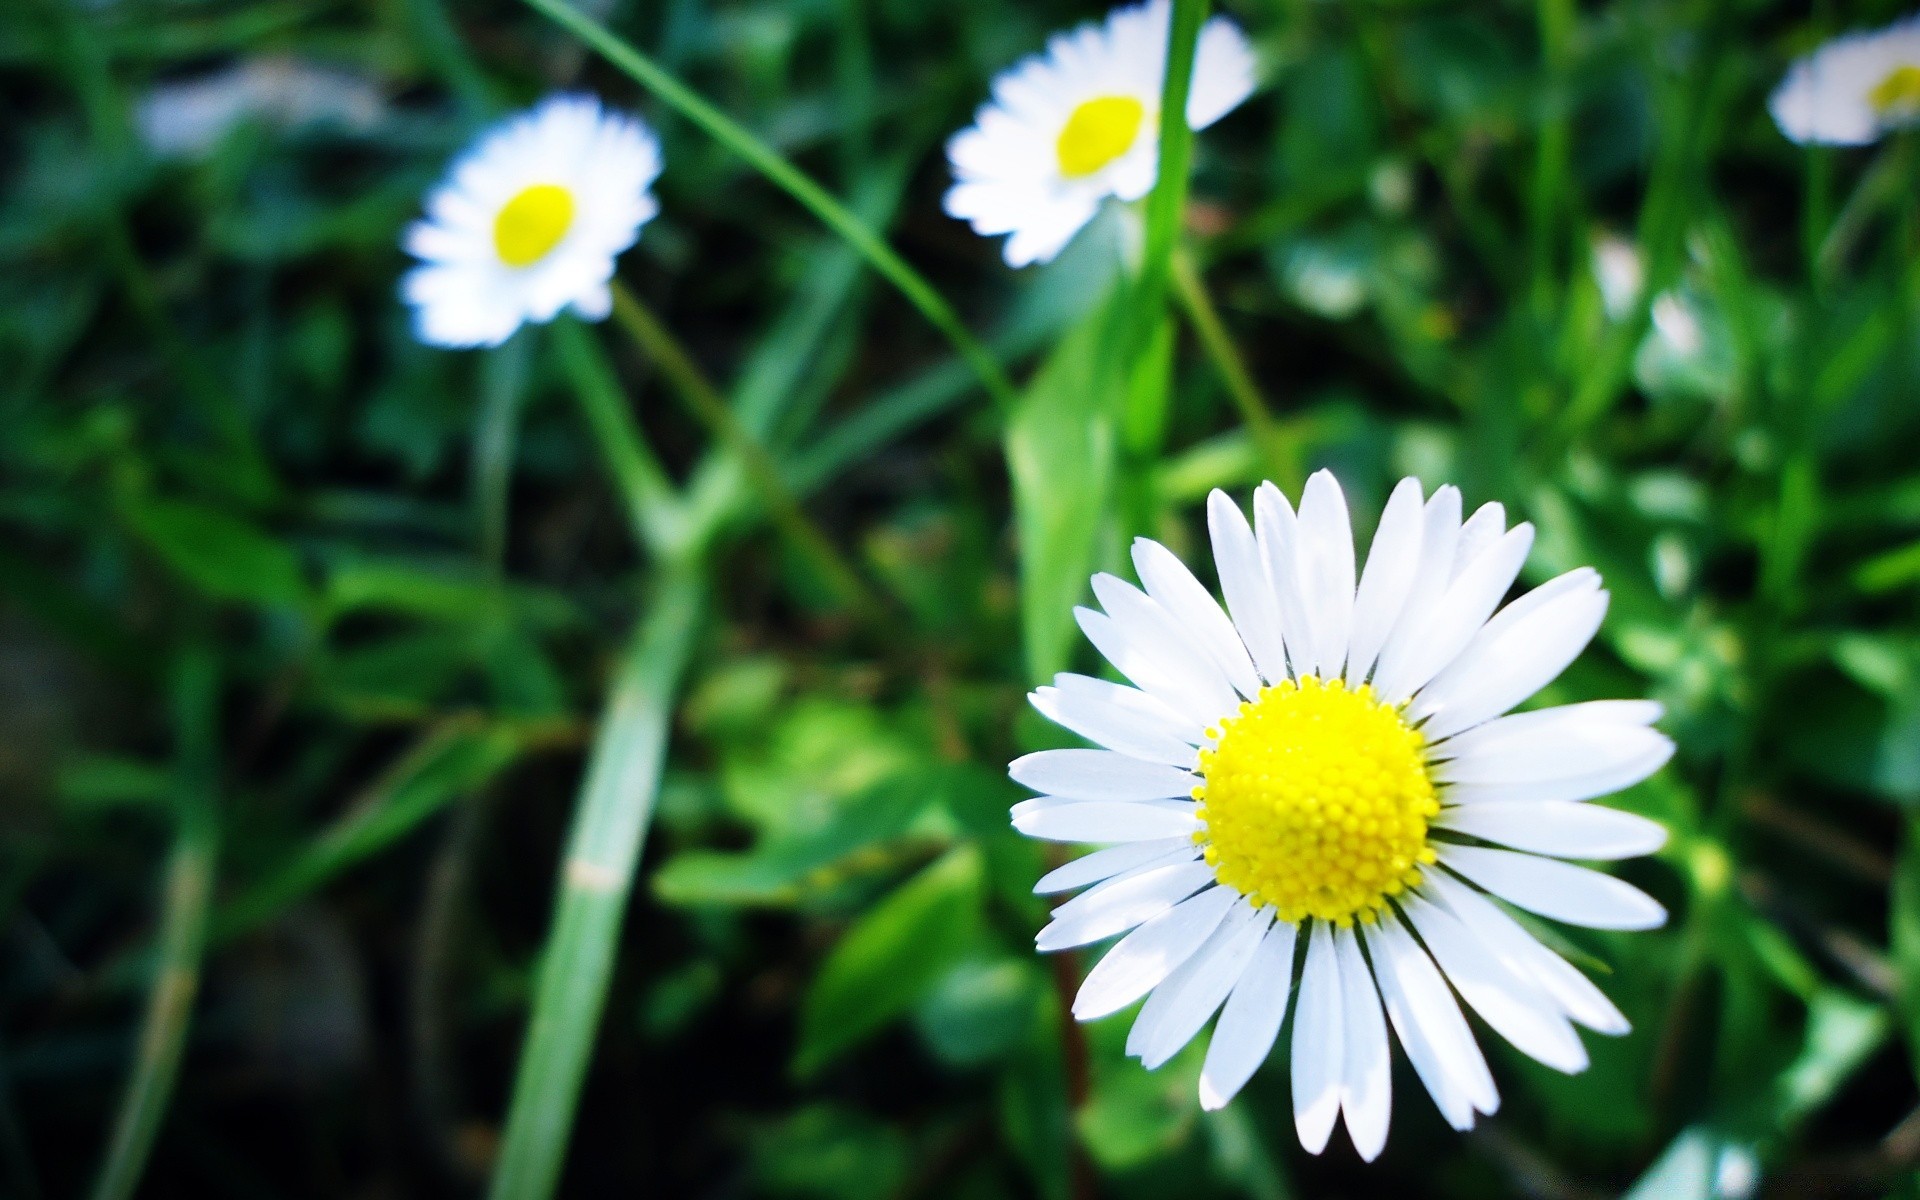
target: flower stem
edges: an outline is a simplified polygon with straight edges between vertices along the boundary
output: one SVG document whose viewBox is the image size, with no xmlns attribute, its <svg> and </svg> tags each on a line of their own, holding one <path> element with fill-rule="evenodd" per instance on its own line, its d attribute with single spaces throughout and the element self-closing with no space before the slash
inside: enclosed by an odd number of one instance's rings
<svg viewBox="0 0 1920 1200">
<path fill-rule="evenodd" d="M 864 257 L 885 278 L 950 342 L 975 373 L 985 390 L 1002 410 L 1010 410 L 1016 399 L 1014 387 L 991 355 L 974 339 L 938 291 L 894 251 L 889 244 L 819 184 L 640 51 L 564 0 L 526 0 L 527 4 L 579 38 L 655 96 L 680 113 L 793 198 Z"/>
<path fill-rule="evenodd" d="M 588 766 L 582 794 L 563 859 L 562 878 L 552 930 L 542 954 L 528 1031 L 510 1102 L 502 1147 L 489 1193 L 493 1200 L 545 1200 L 557 1185 L 600 1017 L 635 871 L 656 798 L 676 694 L 708 599 L 703 571 L 695 556 L 669 562 L 661 589 L 640 624 L 621 663 Z"/>
<path fill-rule="evenodd" d="M 571 378 L 574 392 L 625 503 L 636 537 L 655 550 L 672 554 L 685 544 L 689 533 L 682 508 L 598 342 L 579 322 L 567 317 L 553 323 L 554 338 L 563 367 Z"/>
<path fill-rule="evenodd" d="M 613 282 L 614 318 L 661 372 L 691 410 L 726 450 L 738 458 L 770 519 L 800 555 L 806 558 L 844 602 L 877 624 L 884 619 L 885 605 L 799 504 L 770 453 L 742 423 L 672 332 L 622 281 Z"/>
<path fill-rule="evenodd" d="M 1162 83 L 1158 136 L 1158 175 L 1146 206 L 1146 225 L 1141 271 L 1136 288 L 1136 318 L 1144 329 L 1150 329 L 1164 311 L 1176 242 L 1188 192 L 1193 137 L 1187 111 L 1199 35 L 1207 15 L 1208 0 L 1173 0 L 1166 70 Z"/>
</svg>

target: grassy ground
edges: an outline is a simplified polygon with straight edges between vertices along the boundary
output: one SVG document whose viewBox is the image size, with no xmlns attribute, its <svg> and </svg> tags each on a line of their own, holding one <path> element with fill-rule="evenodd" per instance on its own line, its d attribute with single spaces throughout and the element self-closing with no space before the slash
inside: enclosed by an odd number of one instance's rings
<svg viewBox="0 0 1920 1200">
<path fill-rule="evenodd" d="M 941 208 L 944 137 L 968 120 L 992 73 L 1099 8 L 1064 1 L 710 0 L 607 4 L 609 27 L 881 232 L 1019 389 L 1002 397 L 860 252 L 702 125 L 529 7 L 416 0 L 25 0 L 0 6 L 0 1119 L 0 1196 L 344 1197 L 472 1196 L 496 1165 L 530 1005 L 558 1014 L 557 1091 L 521 1094 L 528 1196 L 561 1153 L 569 1047 L 586 1070 L 562 1194 L 721 1197 L 1915 1196 L 1920 1129 L 1911 1058 L 1920 1027 L 1920 481 L 1920 142 L 1808 152 L 1778 135 L 1764 101 L 1790 59 L 1833 31 L 1900 15 L 1893 5 L 1702 1 L 1223 4 L 1260 46 L 1268 85 L 1198 142 L 1163 327 L 1117 291 L 1114 224 L 1089 229 L 1054 266 L 1017 273 Z M 1603 634 L 1552 697 L 1655 696 L 1681 749 L 1672 767 L 1617 802 L 1670 824 L 1668 849 L 1622 870 L 1675 914 L 1657 934 L 1567 934 L 1564 944 L 1636 1024 L 1567 1079 L 1484 1037 L 1505 1104 L 1473 1135 L 1448 1131 L 1402 1065 L 1392 1138 L 1379 1164 L 1298 1151 L 1280 1063 L 1221 1114 L 1197 1111 L 1194 1048 L 1152 1075 L 1122 1057 L 1125 1019 L 1071 1028 L 1061 1006 L 1084 964 L 1032 954 L 1043 851 L 1006 827 L 1009 756 L 1058 741 L 1021 699 L 1040 673 L 1089 660 L 1067 613 L 1135 532 L 1203 550 L 1203 496 L 1335 468 L 1367 529 L 1401 473 L 1502 502 L 1541 530 L 1528 580 L 1595 564 L 1615 598 Z M 399 233 L 450 156 L 492 117 L 562 86 L 591 88 L 662 132 L 661 215 L 621 265 L 638 305 L 606 325 L 534 328 L 493 353 L 443 353 L 413 344 L 396 293 Z M 632 893 L 573 891 L 582 958 L 539 976 L 587 758 L 610 820 L 650 788 L 655 736 L 667 738 L 653 821 Z M 153 89 L 245 65 L 269 109 L 194 144 L 155 147 Z M 688 502 L 662 502 L 617 454 L 638 428 Z M 1115 295 L 1149 351 L 1121 365 L 1099 347 Z M 592 947 L 623 913 L 595 1038 Z M 696 372 L 772 461 L 717 435 Z M 569 850 L 621 875 L 616 832 L 590 827 Z M 800 524 L 767 505 L 756 463 L 802 499 Z M 1645 286 L 1603 290 L 1595 263 L 1636 264 Z"/>
</svg>

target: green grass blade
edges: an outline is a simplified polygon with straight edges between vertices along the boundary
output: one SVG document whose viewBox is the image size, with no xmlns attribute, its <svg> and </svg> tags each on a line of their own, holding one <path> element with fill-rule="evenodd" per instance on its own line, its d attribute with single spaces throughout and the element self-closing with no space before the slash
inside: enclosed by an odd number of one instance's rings
<svg viewBox="0 0 1920 1200">
<path fill-rule="evenodd" d="M 1142 338 L 1158 321 L 1166 305 L 1174 255 L 1189 187 L 1193 133 L 1186 115 L 1200 32 L 1207 16 L 1208 0 L 1173 0 L 1169 46 L 1161 93 L 1158 138 L 1158 176 L 1147 202 L 1143 259 L 1136 294 L 1135 316 Z"/>
<path fill-rule="evenodd" d="M 643 841 L 653 813 L 675 698 L 708 595 L 698 567 L 677 564 L 669 571 L 619 670 L 592 755 L 563 860 L 553 928 L 543 954 L 526 1038 L 508 1112 L 502 1149 L 489 1193 L 493 1200 L 541 1200 L 555 1192 L 582 1084 L 604 1004 L 619 935 Z"/>
</svg>

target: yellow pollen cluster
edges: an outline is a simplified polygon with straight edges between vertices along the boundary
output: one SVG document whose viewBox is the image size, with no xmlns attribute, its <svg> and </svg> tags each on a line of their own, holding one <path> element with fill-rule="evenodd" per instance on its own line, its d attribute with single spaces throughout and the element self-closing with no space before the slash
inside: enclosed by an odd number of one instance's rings
<svg viewBox="0 0 1920 1200">
<path fill-rule="evenodd" d="M 1868 92 L 1868 101 L 1876 111 L 1883 114 L 1896 113 L 1904 114 L 1920 109 L 1920 66 L 1910 65 L 1897 66 Z"/>
<path fill-rule="evenodd" d="M 1438 801 L 1424 763 L 1423 738 L 1365 685 L 1350 690 L 1343 681 L 1307 677 L 1266 688 L 1208 732 L 1216 744 L 1199 752 L 1203 784 L 1193 791 L 1205 828 L 1194 835 L 1218 880 L 1295 923 L 1309 916 L 1347 926 L 1356 918 L 1369 923 L 1390 898 L 1419 882 L 1421 867 L 1436 858 L 1427 842 L 1428 820 L 1438 813 Z"/>
<path fill-rule="evenodd" d="M 1105 96 L 1085 101 L 1075 108 L 1057 139 L 1056 152 L 1062 174 L 1069 178 L 1082 178 L 1096 173 L 1126 153 L 1133 145 L 1144 121 L 1145 107 L 1137 98 L 1124 96 Z"/>
<path fill-rule="evenodd" d="M 552 184 L 534 184 L 517 193 L 499 210 L 494 222 L 493 235 L 497 254 L 506 265 L 516 268 L 526 267 L 545 257 L 566 235 L 574 219 L 574 199 L 566 188 Z"/>
</svg>

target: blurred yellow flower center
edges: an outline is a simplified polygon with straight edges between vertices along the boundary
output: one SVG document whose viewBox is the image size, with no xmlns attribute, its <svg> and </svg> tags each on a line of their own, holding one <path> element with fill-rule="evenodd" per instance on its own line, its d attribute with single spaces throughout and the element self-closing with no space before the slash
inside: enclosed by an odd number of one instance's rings
<svg viewBox="0 0 1920 1200">
<path fill-rule="evenodd" d="M 1138 99 L 1124 96 L 1105 96 L 1085 101 L 1075 108 L 1057 139 L 1056 150 L 1062 174 L 1069 178 L 1082 178 L 1096 173 L 1123 155 L 1133 146 L 1144 120 L 1145 108 Z"/>
<path fill-rule="evenodd" d="M 1880 113 L 1898 112 L 1903 113 L 1920 108 L 1920 65 L 1901 65 L 1889 73 L 1867 93 L 1870 104 Z"/>
<path fill-rule="evenodd" d="M 570 192 L 563 187 L 552 184 L 535 184 L 520 191 L 502 207 L 495 218 L 493 234 L 497 254 L 507 266 L 518 268 L 533 264 L 548 254 L 565 236 L 574 220 L 574 202 Z"/>
<path fill-rule="evenodd" d="M 1219 881 L 1261 904 L 1271 904 L 1290 923 L 1312 917 L 1347 926 L 1356 918 L 1369 922 L 1391 897 L 1420 882 L 1421 868 L 1436 857 L 1427 842 L 1428 820 L 1439 812 L 1437 798 L 1424 761 L 1422 737 L 1366 685 L 1350 690 L 1343 681 L 1309 677 L 1268 687 L 1208 732 L 1216 743 L 1199 754 L 1203 785 L 1194 790 L 1205 829 L 1195 835 Z"/>
</svg>

